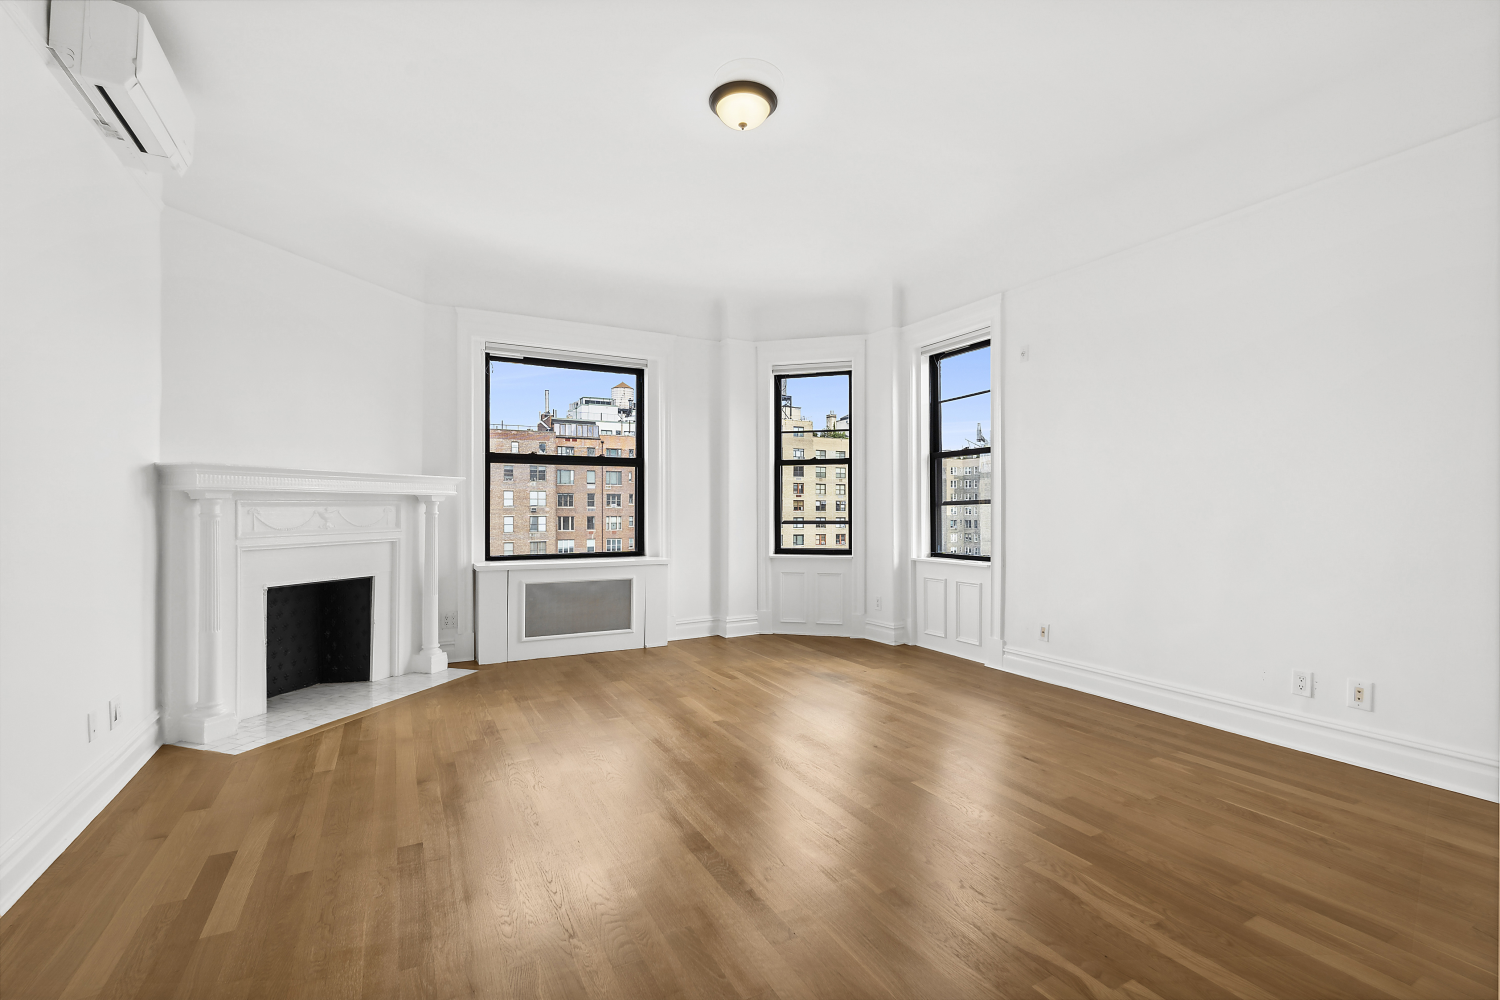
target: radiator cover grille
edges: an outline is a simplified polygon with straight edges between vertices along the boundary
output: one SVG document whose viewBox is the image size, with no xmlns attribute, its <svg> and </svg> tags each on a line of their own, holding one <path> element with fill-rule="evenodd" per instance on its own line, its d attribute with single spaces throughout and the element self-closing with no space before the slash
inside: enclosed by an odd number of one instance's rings
<svg viewBox="0 0 1500 1000">
<path fill-rule="evenodd" d="M 628 630 L 632 628 L 632 579 L 625 579 L 532 583 L 525 584 L 523 637 L 534 638 Z"/>
</svg>

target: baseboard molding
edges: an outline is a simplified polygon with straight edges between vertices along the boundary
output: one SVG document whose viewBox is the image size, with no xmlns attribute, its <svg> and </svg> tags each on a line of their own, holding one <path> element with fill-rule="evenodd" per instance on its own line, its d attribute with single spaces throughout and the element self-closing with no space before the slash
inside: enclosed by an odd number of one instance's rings
<svg viewBox="0 0 1500 1000">
<path fill-rule="evenodd" d="M 440 641 L 440 647 L 449 657 L 450 662 L 460 662 L 474 659 L 474 633 L 470 631 L 450 633 Z"/>
<path fill-rule="evenodd" d="M 865 622 L 865 631 L 867 639 L 889 645 L 901 645 L 906 643 L 906 622 L 891 623 L 881 622 L 867 618 Z"/>
<path fill-rule="evenodd" d="M 0 914 L 7 911 L 123 788 L 162 744 L 159 728 L 159 713 L 153 713 L 120 741 L 111 752 L 102 755 L 57 794 L 37 815 L 18 830 L 0 847 Z"/>
<path fill-rule="evenodd" d="M 1089 664 L 1005 647 L 1000 669 L 1240 735 L 1492 801 L 1500 800 L 1500 761 L 1465 751 L 1296 713 Z"/>
<path fill-rule="evenodd" d="M 757 615 L 725 616 L 705 616 L 675 620 L 672 640 L 681 640 L 706 637 L 715 635 L 730 638 L 735 638 L 759 633 L 759 619 Z"/>
</svg>

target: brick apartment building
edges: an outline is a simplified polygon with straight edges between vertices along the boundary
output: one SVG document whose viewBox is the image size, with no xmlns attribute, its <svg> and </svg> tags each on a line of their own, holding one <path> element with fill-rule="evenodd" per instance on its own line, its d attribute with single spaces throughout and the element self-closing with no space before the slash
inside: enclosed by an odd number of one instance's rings
<svg viewBox="0 0 1500 1000">
<path fill-rule="evenodd" d="M 601 551 L 635 551 L 637 533 L 636 470 L 589 464 L 589 456 L 635 457 L 636 436 L 600 433 L 598 422 L 563 418 L 545 412 L 535 427 L 492 425 L 489 430 L 489 452 L 514 456 L 514 461 L 490 462 L 489 529 L 492 555 L 562 554 Z"/>
<path fill-rule="evenodd" d="M 783 467 L 781 486 L 781 518 L 795 523 L 780 525 L 780 548 L 787 550 L 849 549 L 849 466 L 845 464 L 823 464 L 820 460 L 849 458 L 849 420 L 830 412 L 825 418 L 823 428 L 815 428 L 815 422 L 804 418 L 799 406 L 783 405 L 782 410 L 782 458 L 806 462 Z"/>
</svg>

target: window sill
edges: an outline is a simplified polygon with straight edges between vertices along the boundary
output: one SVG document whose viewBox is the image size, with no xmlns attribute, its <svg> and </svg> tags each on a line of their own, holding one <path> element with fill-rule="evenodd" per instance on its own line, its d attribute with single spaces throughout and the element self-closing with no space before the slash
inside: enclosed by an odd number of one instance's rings
<svg viewBox="0 0 1500 1000">
<path fill-rule="evenodd" d="M 957 565 L 961 566 L 965 565 L 977 568 L 990 568 L 993 564 L 993 557 L 949 557 L 928 555 L 912 557 L 913 562 L 926 563 L 936 565 L 952 566 Z"/>
<path fill-rule="evenodd" d="M 602 553 L 581 553 L 571 558 L 533 559 L 520 558 L 473 562 L 475 572 L 499 572 L 520 569 L 530 570 L 539 569 L 584 568 L 623 564 L 635 566 L 650 565 L 668 565 L 668 559 L 664 557 L 651 557 Z"/>
</svg>

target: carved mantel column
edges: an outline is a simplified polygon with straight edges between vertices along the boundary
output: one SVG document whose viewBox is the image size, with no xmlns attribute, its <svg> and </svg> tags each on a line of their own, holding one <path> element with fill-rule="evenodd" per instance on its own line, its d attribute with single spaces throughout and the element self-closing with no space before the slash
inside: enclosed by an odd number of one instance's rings
<svg viewBox="0 0 1500 1000">
<path fill-rule="evenodd" d="M 220 552 L 222 545 L 223 501 L 231 497 L 231 493 L 210 491 L 189 491 L 188 495 L 194 502 L 190 508 L 196 547 L 194 562 L 197 600 L 198 693 L 195 705 L 183 718 L 186 739 L 191 742 L 208 743 L 226 738 L 236 731 L 238 718 L 225 702 L 224 693 L 227 687 L 222 656 L 222 606 Z"/>
<path fill-rule="evenodd" d="M 435 495 L 420 496 L 420 506 L 424 515 L 422 605 L 422 649 L 413 657 L 412 672 L 435 673 L 448 667 L 447 657 L 440 647 L 439 616 L 439 503 L 443 497 Z"/>
</svg>

